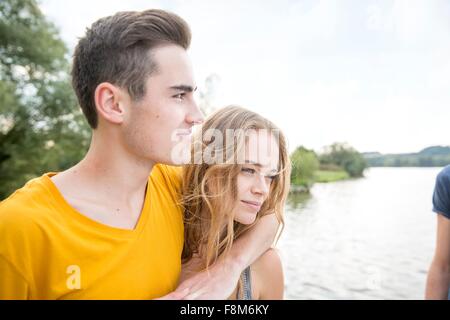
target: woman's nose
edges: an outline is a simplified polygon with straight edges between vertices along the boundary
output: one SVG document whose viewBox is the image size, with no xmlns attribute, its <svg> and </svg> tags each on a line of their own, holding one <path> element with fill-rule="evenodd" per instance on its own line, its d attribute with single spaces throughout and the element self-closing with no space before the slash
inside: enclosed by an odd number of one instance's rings
<svg viewBox="0 0 450 320">
<path fill-rule="evenodd" d="M 253 187 L 253 192 L 265 196 L 268 194 L 269 190 L 269 186 L 267 182 L 266 183 L 266 178 L 264 175 L 258 174 L 255 180 Z"/>
</svg>

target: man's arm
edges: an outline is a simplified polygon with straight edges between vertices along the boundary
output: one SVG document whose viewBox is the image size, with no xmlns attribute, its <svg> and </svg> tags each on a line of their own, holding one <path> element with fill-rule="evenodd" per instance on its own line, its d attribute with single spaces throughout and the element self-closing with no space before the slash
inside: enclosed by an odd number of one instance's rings
<svg viewBox="0 0 450 320">
<path fill-rule="evenodd" d="M 441 214 L 437 214 L 437 234 L 435 254 L 428 273 L 425 297 L 427 299 L 441 299 L 445 300 L 448 298 L 448 294 L 450 279 L 449 275 L 450 269 L 450 220 Z"/>
<path fill-rule="evenodd" d="M 203 271 L 184 281 L 176 290 L 177 293 L 189 287 L 189 294 L 183 299 L 227 299 L 232 293 L 236 286 L 240 276 L 244 269 L 250 265 L 271 247 L 273 243 L 278 230 L 279 224 L 274 214 L 270 214 L 262 217 L 255 225 L 236 240 L 233 245 L 228 256 L 221 256 L 218 261 L 211 266 L 208 271 Z"/>
</svg>

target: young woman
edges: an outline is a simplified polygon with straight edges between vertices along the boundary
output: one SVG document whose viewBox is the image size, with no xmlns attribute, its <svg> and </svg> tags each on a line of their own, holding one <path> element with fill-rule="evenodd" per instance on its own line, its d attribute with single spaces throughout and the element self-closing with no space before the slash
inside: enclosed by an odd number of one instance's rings
<svg viewBox="0 0 450 320">
<path fill-rule="evenodd" d="M 278 237 L 283 227 L 283 211 L 290 184 L 290 164 L 284 135 L 280 131 L 274 124 L 257 114 L 237 106 L 230 106 L 216 112 L 207 119 L 199 132 L 193 138 L 191 163 L 184 167 L 183 178 L 183 203 L 185 210 L 185 240 L 183 254 L 183 268 L 181 278 L 187 278 L 193 272 L 206 269 L 213 264 L 222 253 L 226 254 L 235 240 L 255 224 L 260 217 L 269 214 L 275 214 L 281 226 Z M 284 281 L 280 257 L 274 249 L 270 249 L 242 273 L 240 280 L 230 299 L 283 299 Z"/>
</svg>

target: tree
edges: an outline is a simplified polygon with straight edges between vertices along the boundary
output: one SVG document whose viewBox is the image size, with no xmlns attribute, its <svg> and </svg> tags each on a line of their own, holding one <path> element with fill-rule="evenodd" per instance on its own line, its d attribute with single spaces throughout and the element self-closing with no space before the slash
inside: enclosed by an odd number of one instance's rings
<svg viewBox="0 0 450 320">
<path fill-rule="evenodd" d="M 326 147 L 324 153 L 320 155 L 319 159 L 321 164 L 326 165 L 335 165 L 340 167 L 346 171 L 351 177 L 358 177 L 362 176 L 364 171 L 367 166 L 366 160 L 364 158 L 360 153 L 353 148 L 347 144 L 343 143 L 335 143 L 330 146 Z"/>
<path fill-rule="evenodd" d="M 65 169 L 80 160 L 88 147 L 90 131 L 78 105 L 70 85 L 68 55 L 68 50 L 60 38 L 56 29 L 42 14 L 35 0 L 1 0 L 0 5 L 0 200 L 30 179 L 48 171 L 57 171 Z"/>
<path fill-rule="evenodd" d="M 291 161 L 292 167 L 291 176 L 291 180 L 294 185 L 304 186 L 308 188 L 314 183 L 315 176 L 315 172 L 319 166 L 319 162 L 316 155 L 314 151 L 305 148 L 300 145 L 291 155 Z"/>
</svg>

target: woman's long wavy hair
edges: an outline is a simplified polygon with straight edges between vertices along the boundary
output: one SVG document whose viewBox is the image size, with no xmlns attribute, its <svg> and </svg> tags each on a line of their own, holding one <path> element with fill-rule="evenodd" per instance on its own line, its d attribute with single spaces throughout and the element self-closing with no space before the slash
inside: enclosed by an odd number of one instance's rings
<svg viewBox="0 0 450 320">
<path fill-rule="evenodd" d="M 182 259 L 184 264 L 195 255 L 201 258 L 201 265 L 198 271 L 207 269 L 221 254 L 229 252 L 234 240 L 251 227 L 264 215 L 274 213 L 280 224 L 277 241 L 284 227 L 283 211 L 290 184 L 290 164 L 285 137 L 279 129 L 270 121 L 255 113 L 238 106 L 229 106 L 219 110 L 207 118 L 200 131 L 194 133 L 191 151 L 191 163 L 185 166 L 183 171 L 182 204 L 184 208 L 185 233 Z M 232 213 L 237 202 L 237 179 L 243 165 L 236 162 L 236 155 L 244 153 L 246 142 L 246 134 L 251 130 L 265 129 L 276 134 L 279 150 L 279 170 L 275 178 L 271 183 L 268 196 L 257 215 L 254 223 L 246 225 L 234 221 Z M 234 134 L 232 143 L 226 139 L 222 140 L 208 136 L 208 129 L 218 130 L 225 138 L 230 129 Z M 210 152 L 213 161 L 203 161 L 204 154 Z"/>
</svg>

